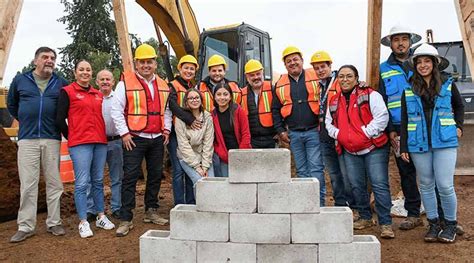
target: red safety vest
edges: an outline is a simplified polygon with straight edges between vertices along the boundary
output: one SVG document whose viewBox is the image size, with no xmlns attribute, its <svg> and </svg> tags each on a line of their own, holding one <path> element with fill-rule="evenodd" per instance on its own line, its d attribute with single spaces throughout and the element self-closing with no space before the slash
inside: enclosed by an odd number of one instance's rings
<svg viewBox="0 0 474 263">
<path fill-rule="evenodd" d="M 85 90 L 75 82 L 63 88 L 69 97 L 69 109 L 67 118 L 68 120 L 68 146 L 71 147 L 84 144 L 97 143 L 106 144 L 107 142 L 104 120 L 102 114 L 102 107 L 103 95 L 91 86 L 88 91 Z"/>
<path fill-rule="evenodd" d="M 272 98 L 272 87 L 270 81 L 264 81 L 263 85 L 258 96 L 258 112 L 260 124 L 264 127 L 273 127 L 273 120 L 271 108 L 273 96 Z M 249 114 L 248 109 L 248 88 L 247 86 L 242 89 L 242 99 L 241 104 L 242 108 L 247 115 Z"/>
<path fill-rule="evenodd" d="M 155 80 L 153 83 L 154 95 L 153 99 L 146 83 L 133 72 L 123 72 L 120 80 L 124 81 L 126 94 L 126 102 L 125 113 L 128 127 L 131 132 L 160 133 L 164 130 L 164 115 L 169 95 L 169 87 L 165 81 L 155 75 Z"/>
<path fill-rule="evenodd" d="M 200 86 L 199 84 L 199 89 L 203 96 L 203 101 L 204 109 L 207 111 L 212 112 L 214 109 L 213 95 L 211 90 L 209 88 L 205 82 L 201 81 Z M 232 91 L 233 98 L 233 102 L 239 104 L 241 103 L 242 95 L 241 91 L 237 84 L 238 83 L 232 82 L 234 81 L 229 81 L 228 83 Z"/>
</svg>

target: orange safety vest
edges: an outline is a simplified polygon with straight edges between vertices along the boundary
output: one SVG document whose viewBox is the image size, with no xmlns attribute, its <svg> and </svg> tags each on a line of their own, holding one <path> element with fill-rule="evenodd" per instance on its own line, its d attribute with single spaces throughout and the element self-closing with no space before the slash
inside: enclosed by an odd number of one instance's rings
<svg viewBox="0 0 474 263">
<path fill-rule="evenodd" d="M 175 79 L 176 80 L 171 81 L 171 83 L 175 89 L 175 90 L 177 94 L 177 102 L 179 106 L 183 108 L 184 106 L 184 97 L 187 90 L 186 89 L 179 81 Z"/>
<path fill-rule="evenodd" d="M 135 132 L 141 132 L 158 133 L 164 131 L 164 115 L 170 91 L 166 82 L 156 75 L 155 80 L 153 84 L 155 92 L 155 99 L 151 101 L 151 98 L 147 99 L 148 88 L 143 86 L 134 72 L 123 72 L 121 78 L 125 85 L 126 99 L 126 109 L 125 109 L 127 124 L 130 131 Z M 160 127 L 154 127 L 157 123 L 161 123 Z M 155 119 L 158 117 L 159 115 L 159 119 Z"/>
<path fill-rule="evenodd" d="M 277 97 L 282 105 L 281 112 L 282 117 L 285 118 L 291 115 L 292 109 L 292 101 L 290 89 L 290 82 L 288 74 L 283 74 L 280 78 L 275 85 L 275 93 Z M 308 95 L 307 101 L 313 113 L 317 116 L 321 113 L 319 111 L 320 105 L 319 106 L 320 95 L 320 89 L 318 83 L 318 79 L 316 73 L 312 70 L 304 70 L 305 78 L 305 84 Z"/>
<path fill-rule="evenodd" d="M 214 109 L 213 96 L 212 92 L 209 88 L 205 82 L 201 81 L 200 86 L 199 84 L 199 89 L 203 96 L 203 102 L 202 102 L 206 111 L 212 112 Z M 241 103 L 242 97 L 242 93 L 240 89 L 237 84 L 237 83 L 230 81 L 228 83 L 232 91 L 233 98 L 233 102 L 239 104 Z"/>
<path fill-rule="evenodd" d="M 273 120 L 271 108 L 273 96 L 272 98 L 272 87 L 270 81 L 264 81 L 263 86 L 260 90 L 258 97 L 258 112 L 260 124 L 264 127 L 273 127 Z M 248 116 L 248 88 L 247 86 L 242 89 L 242 97 L 241 106 L 244 111 Z"/>
</svg>

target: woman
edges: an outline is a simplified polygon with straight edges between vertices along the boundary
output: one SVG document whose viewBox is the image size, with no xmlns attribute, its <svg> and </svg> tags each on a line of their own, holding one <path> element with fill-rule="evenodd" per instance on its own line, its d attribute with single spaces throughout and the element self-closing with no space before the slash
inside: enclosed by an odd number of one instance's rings
<svg viewBox="0 0 474 263">
<path fill-rule="evenodd" d="M 378 221 L 381 226 L 381 238 L 395 238 L 392 228 L 392 219 L 390 215 L 391 201 L 388 178 L 388 167 L 389 155 L 388 138 L 384 131 L 388 123 L 389 115 L 382 96 L 369 87 L 360 88 L 359 83 L 359 77 L 357 69 L 351 65 L 345 65 L 340 68 L 336 76 L 341 86 L 341 91 L 331 98 L 325 121 L 329 136 L 335 139 L 339 154 L 343 153 L 349 180 L 352 186 L 355 202 L 354 208 L 358 210 L 360 218 L 354 224 L 354 229 L 363 229 L 373 225 L 369 196 L 367 189 L 367 181 L 370 181 L 375 197 L 375 205 L 378 216 Z"/>
<path fill-rule="evenodd" d="M 232 91 L 230 87 L 227 83 L 220 83 L 215 86 L 214 101 L 214 109 L 212 113 L 215 133 L 214 148 L 215 153 L 213 158 L 214 170 L 216 177 L 228 177 L 228 150 L 233 149 L 251 149 L 250 140 L 251 142 L 248 119 L 245 113 L 239 105 L 233 102 L 232 97 Z"/>
<path fill-rule="evenodd" d="M 411 61 L 414 66 L 414 74 L 411 79 L 411 87 L 407 87 L 402 97 L 401 143 L 400 148 L 402 158 L 407 162 L 412 161 L 419 177 L 419 186 L 429 225 L 429 229 L 424 238 L 425 242 L 455 242 L 457 220 L 456 216 L 457 202 L 454 186 L 454 175 L 457 153 L 458 139 L 462 134 L 464 108 L 460 94 L 451 77 L 441 75 L 440 71 L 450 64 L 446 59 L 440 57 L 436 49 L 428 44 L 423 44 L 415 50 Z M 437 204 L 437 197 L 435 191 L 435 185 L 438 189 L 442 208 L 444 213 L 445 227 L 441 230 Z"/>
<path fill-rule="evenodd" d="M 104 214 L 103 174 L 106 159 L 107 147 L 107 142 L 104 121 L 102 115 L 102 107 L 103 95 L 91 86 L 92 70 L 89 62 L 82 60 L 75 65 L 74 73 L 76 81 L 62 89 L 60 95 L 58 103 L 57 123 L 64 137 L 68 139 L 69 152 L 73 163 L 75 175 L 75 187 L 74 196 L 76 208 L 80 220 L 79 227 L 80 237 L 85 238 L 93 236 L 93 233 L 87 220 L 87 189 L 91 184 L 91 194 L 95 205 L 97 217 L 96 224 L 97 227 L 109 230 L 115 227 Z"/>
<path fill-rule="evenodd" d="M 188 111 L 192 113 L 196 120 L 200 121 L 202 125 L 201 129 L 195 130 L 185 124 L 182 120 L 178 119 L 175 120 L 175 128 L 177 137 L 178 145 L 177 153 L 181 166 L 188 176 L 192 181 L 194 186 L 201 177 L 213 177 L 214 173 L 212 163 L 212 157 L 214 149 L 213 145 L 214 137 L 214 130 L 211 113 L 204 111 L 202 103 L 202 97 L 200 92 L 195 89 L 189 89 L 185 94 L 183 100 L 185 101 L 184 108 Z"/>
</svg>

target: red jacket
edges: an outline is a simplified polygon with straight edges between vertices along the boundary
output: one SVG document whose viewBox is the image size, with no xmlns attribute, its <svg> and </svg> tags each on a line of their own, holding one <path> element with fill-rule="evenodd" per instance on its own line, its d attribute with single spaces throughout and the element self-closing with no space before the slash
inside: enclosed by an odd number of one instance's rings
<svg viewBox="0 0 474 263">
<path fill-rule="evenodd" d="M 91 86 L 88 91 L 85 90 L 75 82 L 63 88 L 69 97 L 69 109 L 67 118 L 68 122 L 68 146 L 71 147 L 84 144 L 94 143 L 107 144 L 104 120 L 102 114 L 102 107 L 103 95 Z"/>
<path fill-rule="evenodd" d="M 239 149 L 250 149 L 251 145 L 249 125 L 247 116 L 242 108 L 237 104 L 233 104 L 236 108 L 233 115 L 234 119 L 234 129 L 238 144 L 239 144 Z M 214 145 L 214 151 L 220 158 L 220 159 L 226 163 L 228 163 L 228 151 L 226 147 L 223 135 L 220 127 L 219 120 L 217 114 L 217 108 L 215 108 L 212 113 L 215 134 Z"/>
</svg>

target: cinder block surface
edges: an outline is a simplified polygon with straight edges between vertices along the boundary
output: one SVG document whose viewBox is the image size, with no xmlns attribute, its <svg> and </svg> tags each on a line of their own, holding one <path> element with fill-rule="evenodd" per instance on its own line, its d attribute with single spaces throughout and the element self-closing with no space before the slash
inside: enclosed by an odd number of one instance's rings
<svg viewBox="0 0 474 263">
<path fill-rule="evenodd" d="M 319 213 L 320 208 L 319 187 L 319 181 L 314 178 L 292 178 L 291 182 L 283 183 L 262 183 L 258 184 L 258 213 Z"/>
<path fill-rule="evenodd" d="M 218 212 L 239 213 L 252 213 L 256 212 L 257 206 L 257 184 L 230 184 L 227 178 L 207 177 L 208 178 L 203 178 L 196 184 L 196 205 L 198 211 Z"/>
<path fill-rule="evenodd" d="M 273 263 L 282 263 L 293 262 L 304 263 L 309 262 L 318 263 L 318 245 L 313 244 L 303 245 L 299 244 L 279 245 L 261 244 L 257 244 L 257 262 L 262 263 L 272 262 Z"/>
<path fill-rule="evenodd" d="M 381 248 L 380 243 L 376 237 L 371 235 L 354 235 L 353 243 L 345 244 L 319 244 L 319 262 L 338 263 L 356 262 L 375 263 L 381 262 Z M 417 260 L 413 259 L 415 261 Z"/>
<path fill-rule="evenodd" d="M 352 211 L 347 207 L 322 207 L 319 214 L 291 214 L 291 221 L 292 243 L 348 243 L 352 242 L 353 236 L 353 224 Z"/>
<path fill-rule="evenodd" d="M 247 263 L 256 262 L 256 244 L 252 244 L 232 243 L 228 242 L 224 243 L 216 242 L 197 242 L 197 263 L 218 262 L 238 262 Z"/>
<path fill-rule="evenodd" d="M 230 214 L 230 242 L 247 243 L 260 243 L 283 244 L 290 244 L 290 214 Z"/>
<path fill-rule="evenodd" d="M 140 262 L 146 263 L 151 262 L 176 263 L 196 262 L 196 241 L 170 240 L 170 231 L 154 230 L 149 230 L 140 237 Z"/>
<path fill-rule="evenodd" d="M 234 183 L 252 183 L 289 182 L 291 177 L 291 157 L 289 149 L 237 149 L 229 151 L 229 182 Z"/>
<path fill-rule="evenodd" d="M 227 242 L 229 239 L 229 213 L 202 212 L 198 212 L 195 205 L 176 205 L 170 212 L 170 223 L 171 239 L 184 240 L 206 241 Z"/>
</svg>

